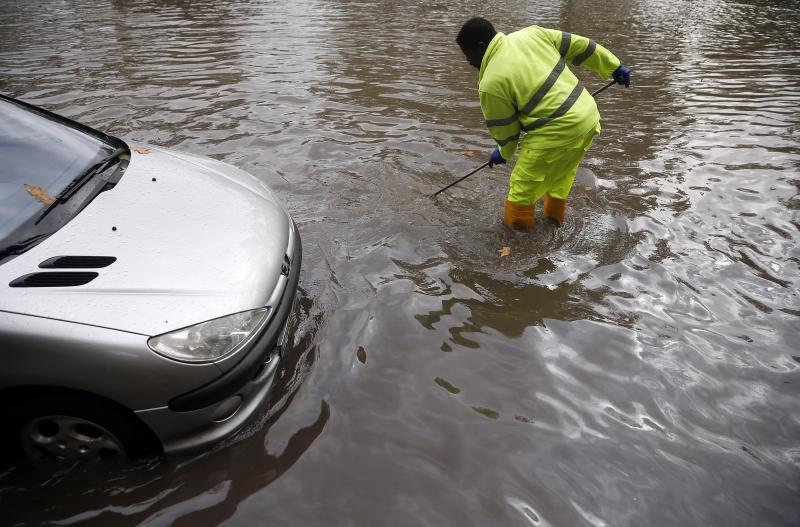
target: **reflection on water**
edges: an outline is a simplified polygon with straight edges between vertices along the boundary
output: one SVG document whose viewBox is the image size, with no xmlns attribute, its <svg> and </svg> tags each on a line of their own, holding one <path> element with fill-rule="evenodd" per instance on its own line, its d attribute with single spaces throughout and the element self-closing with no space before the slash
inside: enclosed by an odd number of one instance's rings
<svg viewBox="0 0 800 527">
<path fill-rule="evenodd" d="M 292 350 L 268 409 L 236 437 L 211 452 L 125 468 L 63 467 L 58 470 L 22 466 L 1 478 L 0 502 L 6 524 L 230 525 L 414 524 L 477 525 L 798 525 L 800 417 L 797 413 L 800 321 L 800 218 L 798 214 L 800 99 L 798 11 L 792 2 L 651 0 L 463 3 L 317 0 L 196 2 L 143 0 L 104 2 L 88 0 L 70 3 L 7 3 L 0 11 L 0 90 L 129 139 L 217 157 L 250 171 L 274 187 L 299 224 L 304 243 L 304 263 Z M 589 36 L 606 45 L 634 68 L 634 89 L 615 87 L 597 96 L 605 128 L 584 163 L 598 178 L 597 192 L 575 191 L 562 229 L 540 221 L 531 233 L 509 232 L 499 224 L 509 167 L 483 171 L 432 200 L 426 196 L 474 168 L 492 147 L 477 106 L 476 77 L 453 41 L 462 20 L 482 12 L 506 32 L 535 22 Z M 590 89 L 603 81 L 582 73 Z"/>
</svg>

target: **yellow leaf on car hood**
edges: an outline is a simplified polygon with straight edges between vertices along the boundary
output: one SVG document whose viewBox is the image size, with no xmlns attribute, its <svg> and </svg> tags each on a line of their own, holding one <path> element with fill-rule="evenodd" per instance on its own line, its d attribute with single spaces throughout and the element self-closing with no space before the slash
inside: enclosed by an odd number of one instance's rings
<svg viewBox="0 0 800 527">
<path fill-rule="evenodd" d="M 39 186 L 35 186 L 24 184 L 26 191 L 35 199 L 45 205 L 50 205 L 56 200 L 48 194 L 46 192 L 43 188 Z"/>
</svg>

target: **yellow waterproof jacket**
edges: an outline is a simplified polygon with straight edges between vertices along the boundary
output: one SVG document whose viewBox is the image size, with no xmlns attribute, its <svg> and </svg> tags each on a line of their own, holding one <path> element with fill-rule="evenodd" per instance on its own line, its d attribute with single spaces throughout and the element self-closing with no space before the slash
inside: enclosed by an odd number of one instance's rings
<svg viewBox="0 0 800 527">
<path fill-rule="evenodd" d="M 609 51 L 587 38 L 565 32 L 533 26 L 508 34 L 498 33 L 489 44 L 480 67 L 479 92 L 482 111 L 492 137 L 496 140 L 505 159 L 510 159 L 516 150 L 520 134 L 524 131 L 523 148 L 557 148 L 581 137 L 599 122 L 599 113 L 593 98 L 565 64 L 582 65 L 606 78 L 620 65 L 620 60 Z"/>
</svg>

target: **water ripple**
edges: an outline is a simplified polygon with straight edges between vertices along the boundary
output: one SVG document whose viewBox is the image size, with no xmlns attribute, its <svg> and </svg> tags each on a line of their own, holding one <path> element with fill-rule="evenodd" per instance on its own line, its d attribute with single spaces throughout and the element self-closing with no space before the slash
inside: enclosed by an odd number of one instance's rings
<svg viewBox="0 0 800 527">
<path fill-rule="evenodd" d="M 270 407 L 238 436 L 209 452 L 98 475 L 93 467 L 49 472 L 24 466 L 0 478 L 0 503 L 11 525 L 55 523 L 316 525 L 320 524 L 443 525 L 797 525 L 800 419 L 796 410 L 800 375 L 798 287 L 800 283 L 800 120 L 799 13 L 792 2 L 701 0 L 614 2 L 414 2 L 317 0 L 157 1 L 74 2 L 8 2 L 0 12 L 0 90 L 128 139 L 209 155 L 250 171 L 275 189 L 299 225 L 304 243 L 304 265 L 290 355 Z M 634 88 L 613 87 L 597 98 L 605 128 L 583 164 L 599 180 L 597 190 L 575 188 L 566 224 L 559 229 L 541 220 L 530 233 L 512 232 L 499 225 L 510 166 L 483 171 L 433 200 L 426 196 L 479 165 L 492 147 L 477 102 L 476 77 L 453 41 L 467 13 L 488 13 L 505 32 L 536 22 L 594 38 L 634 68 Z M 603 80 L 581 73 L 587 87 L 601 86 Z"/>
</svg>

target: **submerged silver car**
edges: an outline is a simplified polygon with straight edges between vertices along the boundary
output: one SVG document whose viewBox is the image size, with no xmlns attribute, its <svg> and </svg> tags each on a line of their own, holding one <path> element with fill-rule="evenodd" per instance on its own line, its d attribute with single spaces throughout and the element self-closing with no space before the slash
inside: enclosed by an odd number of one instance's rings
<svg viewBox="0 0 800 527">
<path fill-rule="evenodd" d="M 283 349 L 301 267 L 301 241 L 293 221 L 265 184 L 245 172 L 219 161 L 148 146 L 136 146 L 14 99 L 0 95 L 0 416 L 0 456 L 5 463 L 21 458 L 139 457 L 206 446 L 234 432 L 254 413 L 271 388 Z"/>
</svg>

